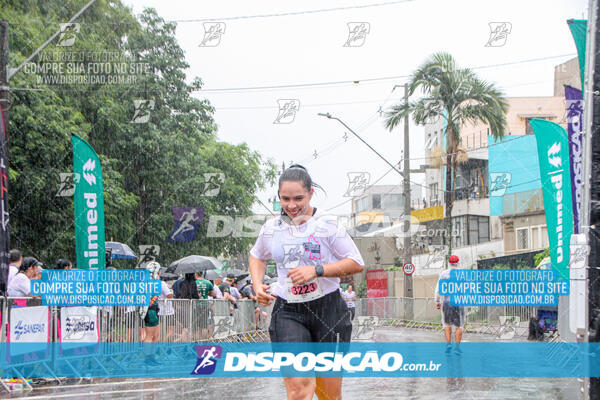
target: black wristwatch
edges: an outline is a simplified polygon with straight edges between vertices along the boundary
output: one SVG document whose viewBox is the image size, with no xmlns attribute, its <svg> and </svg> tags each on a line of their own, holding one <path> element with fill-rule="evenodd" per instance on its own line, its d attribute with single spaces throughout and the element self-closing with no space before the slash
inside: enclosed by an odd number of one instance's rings
<svg viewBox="0 0 600 400">
<path fill-rule="evenodd" d="M 324 274 L 324 270 L 323 265 L 319 265 L 321 264 L 315 266 L 315 270 L 317 277 L 322 277 Z"/>
</svg>

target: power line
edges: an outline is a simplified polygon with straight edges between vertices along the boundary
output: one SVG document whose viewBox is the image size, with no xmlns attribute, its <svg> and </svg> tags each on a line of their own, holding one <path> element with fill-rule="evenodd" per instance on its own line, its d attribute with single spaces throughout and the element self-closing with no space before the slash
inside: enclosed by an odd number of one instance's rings
<svg viewBox="0 0 600 400">
<path fill-rule="evenodd" d="M 222 17 L 187 19 L 164 20 L 165 24 L 174 23 L 188 23 L 211 22 L 217 22 L 238 20 L 262 18 L 281 17 L 303 15 L 340 11 L 355 9 L 361 9 L 388 6 L 412 2 L 417 0 L 396 0 L 386 2 L 352 6 L 330 8 L 326 9 L 306 10 L 286 12 L 277 13 Z M 141 22 L 136 19 L 135 21 L 106 22 L 107 25 L 114 26 L 141 25 Z M 59 24 L 61 22 L 50 21 L 45 18 L 32 18 L 32 20 Z M 98 22 L 80 21 L 79 25 L 94 24 Z M 18 21 L 13 22 L 9 21 L 9 25 L 22 25 L 22 22 Z"/>
<path fill-rule="evenodd" d="M 386 99 L 377 99 L 375 100 L 369 100 L 349 102 L 324 103 L 320 104 L 302 104 L 301 106 L 302 108 L 311 107 L 316 107 L 333 106 L 342 105 L 363 104 L 380 103 Z M 224 107 L 214 108 L 217 110 L 242 110 L 265 109 L 273 109 L 279 107 L 275 103 L 274 105 L 256 106 L 251 106 L 243 107 L 245 106 L 237 107 Z"/>
<path fill-rule="evenodd" d="M 378 7 L 393 5 L 411 2 L 416 0 L 397 0 L 386 2 L 352 6 L 330 8 L 326 9 L 307 10 L 277 13 L 252 15 L 228 17 L 194 19 L 178 20 L 171 20 L 166 22 L 180 23 L 222 21 L 227 21 L 245 19 L 265 18 L 289 16 L 312 14 L 337 11 Z"/>
<path fill-rule="evenodd" d="M 396 76 L 358 79 L 352 80 L 331 81 L 293 84 L 275 85 L 244 87 L 204 89 L 197 89 L 197 91 L 204 92 L 229 92 L 254 90 L 277 89 L 282 89 L 306 87 L 323 86 L 346 84 L 346 85 L 350 84 L 354 85 L 358 83 L 403 79 L 407 79 L 411 75 L 398 75 Z M 528 63 L 541 61 L 577 55 L 573 53 L 551 56 L 550 56 L 503 63 L 472 67 L 469 69 L 483 69 Z"/>
</svg>

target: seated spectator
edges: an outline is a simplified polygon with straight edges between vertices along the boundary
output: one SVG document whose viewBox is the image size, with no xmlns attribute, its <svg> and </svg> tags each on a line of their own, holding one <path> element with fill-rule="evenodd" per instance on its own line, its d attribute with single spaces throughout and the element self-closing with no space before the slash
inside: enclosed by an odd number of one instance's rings
<svg viewBox="0 0 600 400">
<path fill-rule="evenodd" d="M 9 297 L 31 297 L 31 279 L 33 279 L 38 272 L 38 268 L 42 265 L 39 261 L 32 257 L 26 257 L 21 264 L 19 271 L 11 281 L 8 290 Z"/>
</svg>

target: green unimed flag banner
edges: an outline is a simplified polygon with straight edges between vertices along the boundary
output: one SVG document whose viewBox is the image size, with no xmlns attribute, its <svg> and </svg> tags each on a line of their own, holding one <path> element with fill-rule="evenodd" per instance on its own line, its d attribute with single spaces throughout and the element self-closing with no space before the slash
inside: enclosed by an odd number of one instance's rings
<svg viewBox="0 0 600 400">
<path fill-rule="evenodd" d="M 531 124 L 536 138 L 538 151 L 540 174 L 550 249 L 551 265 L 559 274 L 561 278 L 569 279 L 570 243 L 570 238 L 573 232 L 573 210 L 572 205 L 568 135 L 564 128 L 554 122 L 538 119 L 532 119 Z"/>
<path fill-rule="evenodd" d="M 587 24 L 587 20 L 578 20 L 572 19 L 567 21 L 573 37 L 577 50 L 580 69 L 580 74 L 582 93 L 583 95 L 584 81 L 585 59 L 586 46 Z"/>
<path fill-rule="evenodd" d="M 79 174 L 80 180 L 75 184 L 74 201 L 75 229 L 77 261 L 76 267 L 82 269 L 98 268 L 102 269 L 106 268 L 105 249 L 105 236 L 103 186 L 102 173 L 100 161 L 94 149 L 84 140 L 76 135 L 72 135 L 74 173 Z"/>
</svg>

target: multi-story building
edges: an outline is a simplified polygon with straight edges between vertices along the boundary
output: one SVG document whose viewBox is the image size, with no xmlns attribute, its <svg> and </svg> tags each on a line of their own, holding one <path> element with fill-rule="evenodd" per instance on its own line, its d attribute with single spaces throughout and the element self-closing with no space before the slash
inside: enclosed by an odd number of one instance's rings
<svg viewBox="0 0 600 400">
<path fill-rule="evenodd" d="M 541 249 L 548 245 L 548 241 L 539 180 L 539 171 L 531 166 L 537 165 L 536 147 L 530 122 L 532 118 L 541 118 L 559 123 L 566 128 L 564 95 L 547 97 L 521 97 L 507 98 L 509 109 L 507 115 L 507 136 L 497 143 L 489 137 L 489 128 L 483 124 L 465 124 L 461 129 L 452 214 L 451 231 L 453 252 L 461 257 L 461 267 L 476 267 L 478 259 L 528 252 Z M 428 215 L 437 215 L 437 219 L 421 220 L 417 215 L 418 221 L 428 227 L 443 227 L 444 213 L 430 211 L 436 206 L 445 207 L 444 200 L 446 186 L 444 121 L 425 126 L 425 147 L 429 167 L 426 171 L 426 207 L 421 213 Z M 423 246 L 424 253 L 413 257 L 418 270 L 421 263 L 426 273 L 437 273 L 443 265 L 443 258 L 437 257 L 437 262 L 432 262 L 430 253 L 443 243 L 443 237 L 431 237 L 432 232 L 443 236 L 445 229 L 427 229 L 425 234 L 429 237 L 429 246 Z M 512 175 L 512 182 L 504 192 L 495 190 L 490 193 L 490 185 L 501 184 L 502 171 Z M 528 174 L 537 178 L 537 186 L 524 180 Z M 529 139 L 519 141 L 519 136 L 532 135 Z M 520 171 L 512 170 L 520 167 Z"/>
<path fill-rule="evenodd" d="M 404 213 L 404 195 L 402 185 L 374 185 L 367 188 L 363 193 L 352 200 L 352 206 L 353 236 L 360 236 L 368 232 L 391 226 L 399 221 Z M 414 204 L 418 204 L 422 199 L 421 185 L 411 185 L 411 199 Z"/>
<path fill-rule="evenodd" d="M 463 268 L 476 267 L 478 260 L 503 256 L 523 255 L 546 248 L 549 244 L 540 185 L 536 142 L 530 122 L 535 117 L 560 123 L 566 130 L 565 105 L 563 83 L 579 87 L 579 71 L 576 58 L 556 67 L 554 96 L 508 98 L 507 127 L 506 136 L 499 142 L 489 136 L 489 128 L 484 124 L 465 124 L 461 128 L 451 224 L 451 236 L 453 252 L 459 256 Z M 412 212 L 413 262 L 417 268 L 416 274 L 438 273 L 444 266 L 444 227 L 446 182 L 445 163 L 446 138 L 444 134 L 445 122 L 441 119 L 425 126 L 425 149 L 427 160 L 426 165 L 424 199 Z M 366 236 L 401 236 L 407 234 L 398 226 L 394 226 L 395 217 L 402 215 L 403 206 L 388 211 L 384 201 L 373 200 L 367 192 L 364 197 L 353 203 L 353 215 L 366 221 L 381 221 L 376 227 L 371 226 Z M 382 211 L 374 210 L 372 205 L 381 205 Z M 403 240 L 397 240 L 397 247 L 403 246 Z M 401 188 L 397 188 L 394 194 L 401 194 Z M 390 216 L 386 222 L 384 215 Z"/>
</svg>

